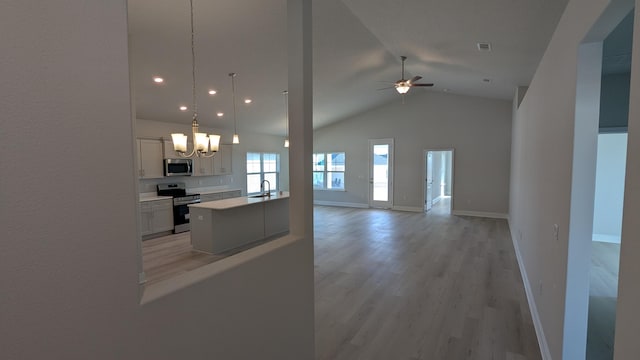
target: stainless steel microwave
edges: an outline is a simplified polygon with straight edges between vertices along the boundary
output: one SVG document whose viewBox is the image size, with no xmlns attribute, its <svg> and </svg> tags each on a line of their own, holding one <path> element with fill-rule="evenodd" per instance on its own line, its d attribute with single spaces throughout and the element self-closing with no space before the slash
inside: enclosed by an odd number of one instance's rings
<svg viewBox="0 0 640 360">
<path fill-rule="evenodd" d="M 164 176 L 191 176 L 193 173 L 193 159 L 164 159 Z"/>
</svg>

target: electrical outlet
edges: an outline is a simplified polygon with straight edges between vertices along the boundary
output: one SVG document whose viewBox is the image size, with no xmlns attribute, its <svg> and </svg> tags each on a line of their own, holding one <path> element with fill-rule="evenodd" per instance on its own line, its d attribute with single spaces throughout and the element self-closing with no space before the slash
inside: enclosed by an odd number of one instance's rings
<svg viewBox="0 0 640 360">
<path fill-rule="evenodd" d="M 557 242 L 559 239 L 559 226 L 558 224 L 554 224 L 554 238 Z"/>
</svg>

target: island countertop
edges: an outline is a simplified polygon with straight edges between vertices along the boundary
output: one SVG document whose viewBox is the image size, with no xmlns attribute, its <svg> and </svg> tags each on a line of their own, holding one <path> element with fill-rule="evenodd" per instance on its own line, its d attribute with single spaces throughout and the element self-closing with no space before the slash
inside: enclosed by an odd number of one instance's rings
<svg viewBox="0 0 640 360">
<path fill-rule="evenodd" d="M 205 202 L 192 204 L 189 205 L 190 208 L 194 208 L 216 210 L 224 210 L 246 206 L 256 204 L 272 201 L 289 198 L 289 192 L 283 192 L 274 192 L 271 196 L 259 197 L 238 197 L 219 200 Z"/>
</svg>

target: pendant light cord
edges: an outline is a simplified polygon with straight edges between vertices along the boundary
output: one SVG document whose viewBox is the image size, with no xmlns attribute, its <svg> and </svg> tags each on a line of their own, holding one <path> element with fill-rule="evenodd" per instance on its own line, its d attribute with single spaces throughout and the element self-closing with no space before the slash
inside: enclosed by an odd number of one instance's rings
<svg viewBox="0 0 640 360">
<path fill-rule="evenodd" d="M 190 7 L 191 13 L 190 11 L 191 21 L 191 41 L 192 63 L 192 75 L 193 85 L 192 89 L 193 111 L 193 116 L 194 120 L 197 119 L 197 114 L 196 91 L 196 77 L 195 73 L 196 63 L 195 58 L 194 23 L 193 0 L 190 0 Z"/>
<path fill-rule="evenodd" d="M 236 116 L 236 109 L 235 90 L 235 83 L 234 79 L 236 75 L 236 73 L 230 73 L 229 76 L 231 77 L 232 83 L 232 96 L 233 108 L 234 128 L 234 135 L 238 134 L 237 133 Z"/>
<path fill-rule="evenodd" d="M 286 139 L 288 139 L 288 128 L 289 124 L 288 115 L 288 91 L 286 90 L 284 91 L 283 92 L 285 105 L 285 109 L 286 131 Z"/>
</svg>

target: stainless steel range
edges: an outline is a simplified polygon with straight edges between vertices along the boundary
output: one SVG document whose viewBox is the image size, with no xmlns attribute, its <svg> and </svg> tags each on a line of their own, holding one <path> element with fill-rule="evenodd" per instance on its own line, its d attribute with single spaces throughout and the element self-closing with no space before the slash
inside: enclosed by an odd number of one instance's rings
<svg viewBox="0 0 640 360">
<path fill-rule="evenodd" d="M 173 196 L 173 202 L 174 233 L 178 233 L 185 232 L 190 230 L 190 218 L 188 205 L 191 204 L 200 202 L 200 194 L 187 194 L 186 191 L 185 183 L 173 183 L 169 184 L 157 184 L 157 196 Z"/>
</svg>

